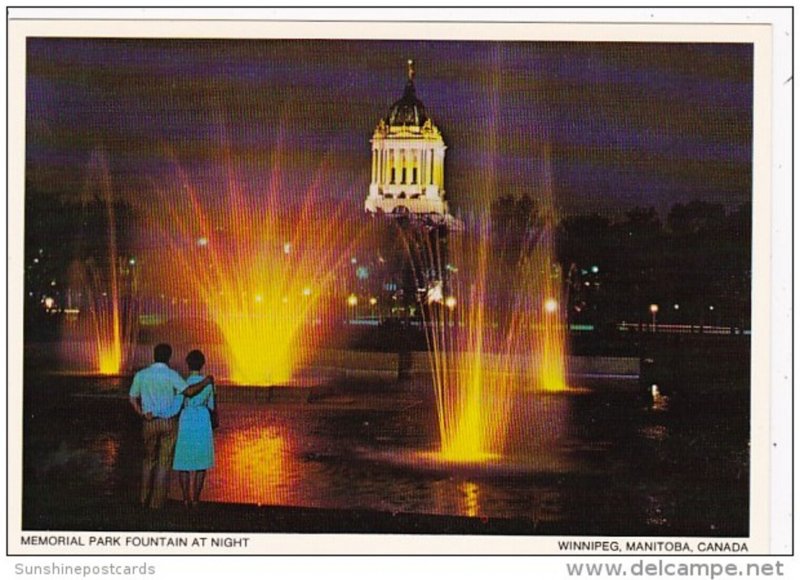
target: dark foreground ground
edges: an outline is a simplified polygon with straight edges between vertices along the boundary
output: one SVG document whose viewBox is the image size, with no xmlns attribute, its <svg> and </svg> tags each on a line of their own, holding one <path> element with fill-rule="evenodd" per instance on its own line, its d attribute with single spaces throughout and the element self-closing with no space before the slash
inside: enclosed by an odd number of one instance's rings
<svg viewBox="0 0 800 580">
<path fill-rule="evenodd" d="M 127 530 L 313 533 L 505 534 L 746 537 L 749 517 L 749 389 L 730 383 L 692 397 L 677 396 L 652 402 L 635 381 L 586 383 L 581 393 L 549 396 L 522 394 L 506 418 L 512 468 L 475 469 L 425 464 L 416 453 L 436 447 L 435 416 L 428 386 L 411 381 L 392 385 L 340 384 L 309 401 L 304 393 L 285 391 L 269 398 L 263 389 L 220 389 L 223 425 L 215 436 L 217 463 L 209 473 L 202 506 L 189 513 L 177 501 L 177 482 L 173 481 L 172 500 L 160 513 L 141 511 L 136 504 L 141 456 L 140 425 L 125 399 L 130 378 L 112 379 L 60 376 L 28 368 L 25 379 L 23 530 Z"/>
<path fill-rule="evenodd" d="M 109 498 L 82 498 L 68 510 L 51 506 L 38 516 L 32 515 L 33 522 L 25 530 L 94 531 L 146 531 L 179 532 L 236 533 L 335 533 L 377 534 L 520 535 L 543 534 L 561 535 L 562 531 L 556 526 L 523 520 L 379 512 L 372 510 L 347 510 L 277 506 L 261 507 L 245 504 L 206 502 L 191 510 L 184 508 L 180 502 L 172 500 L 160 511 L 141 510 L 134 502 L 121 503 Z M 41 519 L 40 527 L 36 525 L 36 519 Z"/>
</svg>

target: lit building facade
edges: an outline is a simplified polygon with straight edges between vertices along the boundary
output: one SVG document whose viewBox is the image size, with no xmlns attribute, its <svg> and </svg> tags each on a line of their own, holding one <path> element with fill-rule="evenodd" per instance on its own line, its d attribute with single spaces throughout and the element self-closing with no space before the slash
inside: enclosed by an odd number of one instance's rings
<svg viewBox="0 0 800 580">
<path fill-rule="evenodd" d="M 444 177 L 444 161 L 446 146 L 440 131 L 426 113 L 423 103 L 417 98 L 414 82 L 414 63 L 410 60 L 408 64 L 408 79 L 402 97 L 392 105 L 388 116 L 379 121 L 372 138 L 372 167 L 369 194 L 365 202 L 365 211 L 375 214 L 384 214 L 391 217 L 423 217 L 436 221 L 445 221 L 450 218 L 445 198 Z"/>
</svg>

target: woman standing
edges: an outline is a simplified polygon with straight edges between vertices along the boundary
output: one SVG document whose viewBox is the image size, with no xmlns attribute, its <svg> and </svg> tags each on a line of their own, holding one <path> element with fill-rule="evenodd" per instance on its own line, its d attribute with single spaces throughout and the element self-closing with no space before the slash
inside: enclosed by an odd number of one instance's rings
<svg viewBox="0 0 800 580">
<path fill-rule="evenodd" d="M 196 506 L 199 501 L 207 469 L 213 466 L 214 459 L 213 436 L 210 414 L 215 405 L 214 388 L 213 384 L 209 384 L 193 397 L 184 399 L 184 405 L 180 414 L 177 439 L 173 463 L 173 469 L 179 472 L 180 483 L 185 507 Z M 205 363 L 205 358 L 201 350 L 192 350 L 185 359 L 191 374 L 186 379 L 189 386 L 203 380 L 203 376 L 200 372 Z"/>
</svg>

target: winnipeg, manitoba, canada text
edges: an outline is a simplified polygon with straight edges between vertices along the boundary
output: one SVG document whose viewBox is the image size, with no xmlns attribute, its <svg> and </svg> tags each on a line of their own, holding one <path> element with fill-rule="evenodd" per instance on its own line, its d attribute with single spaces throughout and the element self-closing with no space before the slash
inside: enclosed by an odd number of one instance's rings
<svg viewBox="0 0 800 580">
<path fill-rule="evenodd" d="M 748 543 L 741 541 L 727 541 L 723 540 L 709 541 L 701 541 L 692 543 L 685 541 L 627 541 L 623 542 L 612 540 L 588 540 L 582 541 L 570 540 L 557 542 L 559 551 L 584 552 L 615 552 L 682 553 L 707 553 L 732 554 L 749 553 Z"/>
</svg>

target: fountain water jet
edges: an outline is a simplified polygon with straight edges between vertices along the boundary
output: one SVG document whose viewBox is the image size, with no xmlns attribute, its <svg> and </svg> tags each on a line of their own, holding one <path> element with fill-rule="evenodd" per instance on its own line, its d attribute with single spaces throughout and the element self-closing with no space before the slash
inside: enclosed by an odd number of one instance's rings
<svg viewBox="0 0 800 580">
<path fill-rule="evenodd" d="M 118 244 L 118 226 L 111 178 L 107 157 L 96 151 L 91 160 L 83 202 L 84 225 L 99 219 L 102 226 L 99 232 L 94 232 L 102 247 L 96 252 L 88 249 L 85 243 L 77 248 L 78 257 L 70 267 L 67 309 L 78 311 L 78 316 L 65 320 L 64 339 L 61 346 L 62 358 L 73 359 L 76 355 L 83 371 L 88 366 L 95 372 L 105 375 L 116 375 L 126 370 L 135 350 L 138 327 L 136 295 L 137 291 L 137 272 L 134 259 L 129 259 L 120 255 Z M 91 215 L 94 211 L 103 215 Z"/>
<path fill-rule="evenodd" d="M 281 186 L 279 161 L 274 161 L 269 186 L 255 198 L 239 184 L 228 149 L 224 148 L 224 191 L 211 191 L 195 184 L 179 164 L 175 163 L 177 179 L 160 189 L 158 198 L 168 200 L 169 213 L 151 216 L 169 251 L 151 256 L 156 276 L 151 285 L 178 298 L 181 311 L 197 318 L 208 318 L 217 326 L 225 342 L 225 360 L 231 380 L 234 384 L 260 386 L 285 385 L 296 378 L 297 372 L 333 331 L 339 305 L 336 283 L 350 246 L 357 238 L 342 240 L 343 207 L 320 199 L 320 192 L 325 186 L 326 164 L 319 168 L 309 189 L 296 196 L 286 196 Z"/>
<path fill-rule="evenodd" d="M 504 454 L 514 393 L 530 391 L 555 393 L 566 389 L 566 326 L 563 314 L 561 273 L 553 258 L 555 215 L 549 195 L 551 188 L 546 187 L 537 212 L 522 213 L 522 227 L 513 228 L 488 207 L 467 221 L 463 231 L 447 231 L 444 227 L 412 224 L 402 229 L 421 295 L 423 319 L 434 386 L 441 448 L 437 454 L 440 460 L 463 463 L 491 461 Z"/>
</svg>

